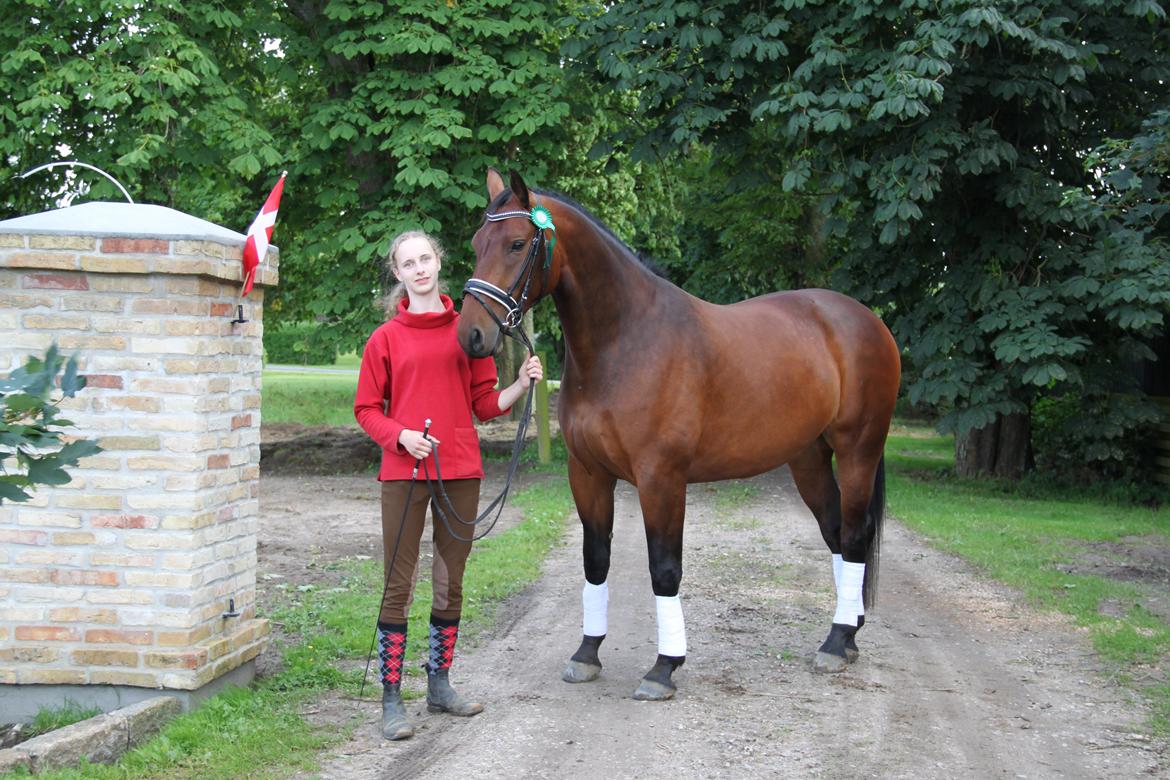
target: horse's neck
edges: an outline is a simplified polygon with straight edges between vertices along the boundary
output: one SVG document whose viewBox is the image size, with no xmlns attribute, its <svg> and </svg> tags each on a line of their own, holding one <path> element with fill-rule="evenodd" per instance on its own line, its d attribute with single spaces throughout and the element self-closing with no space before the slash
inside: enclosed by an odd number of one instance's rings
<svg viewBox="0 0 1170 780">
<path fill-rule="evenodd" d="M 661 302 L 662 297 L 678 291 L 662 279 L 653 274 L 614 239 L 604 236 L 597 238 L 596 246 L 600 248 L 588 254 L 580 253 L 567 258 L 553 296 L 561 322 L 567 349 L 576 368 L 587 375 L 602 367 L 603 361 L 596 359 L 603 353 L 617 346 L 621 334 L 636 333 L 638 328 L 647 327 L 655 306 Z"/>
</svg>

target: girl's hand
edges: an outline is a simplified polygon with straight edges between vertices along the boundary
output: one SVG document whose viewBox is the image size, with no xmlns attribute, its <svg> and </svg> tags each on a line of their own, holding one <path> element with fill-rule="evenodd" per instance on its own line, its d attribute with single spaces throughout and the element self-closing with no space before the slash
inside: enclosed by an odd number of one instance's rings
<svg viewBox="0 0 1170 780">
<path fill-rule="evenodd" d="M 539 356 L 533 355 L 528 358 L 521 366 L 517 378 L 517 385 L 523 388 L 528 388 L 534 382 L 541 381 L 543 377 L 543 370 Z"/>
<path fill-rule="evenodd" d="M 429 456 L 433 450 L 434 446 L 438 444 L 439 440 L 430 436 L 424 436 L 421 431 L 403 429 L 398 438 L 399 444 L 413 457 L 420 460 Z"/>
</svg>

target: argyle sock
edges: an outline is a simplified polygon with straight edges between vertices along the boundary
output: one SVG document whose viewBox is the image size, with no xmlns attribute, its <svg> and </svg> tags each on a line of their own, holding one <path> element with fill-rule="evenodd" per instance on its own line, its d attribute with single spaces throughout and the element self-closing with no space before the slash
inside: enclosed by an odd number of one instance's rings
<svg viewBox="0 0 1170 780">
<path fill-rule="evenodd" d="M 457 639 L 459 619 L 444 619 L 431 615 L 429 630 L 429 654 L 426 668 L 429 673 L 450 668 Z"/>
<path fill-rule="evenodd" d="M 377 630 L 378 648 L 380 663 L 380 675 L 384 686 L 396 685 L 401 682 L 403 663 L 406 647 L 406 640 L 407 624 L 390 624 L 379 621 Z"/>
</svg>

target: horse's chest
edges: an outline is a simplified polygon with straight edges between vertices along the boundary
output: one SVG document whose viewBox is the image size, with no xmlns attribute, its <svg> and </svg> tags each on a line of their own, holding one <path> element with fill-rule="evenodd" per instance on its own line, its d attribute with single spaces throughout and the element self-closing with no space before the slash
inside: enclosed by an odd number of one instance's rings
<svg viewBox="0 0 1170 780">
<path fill-rule="evenodd" d="M 625 449 L 621 437 L 621 430 L 612 410 L 602 404 L 584 399 L 562 398 L 559 412 L 561 420 L 561 427 L 567 447 L 579 460 L 601 464 L 616 473 L 623 470 Z"/>
</svg>

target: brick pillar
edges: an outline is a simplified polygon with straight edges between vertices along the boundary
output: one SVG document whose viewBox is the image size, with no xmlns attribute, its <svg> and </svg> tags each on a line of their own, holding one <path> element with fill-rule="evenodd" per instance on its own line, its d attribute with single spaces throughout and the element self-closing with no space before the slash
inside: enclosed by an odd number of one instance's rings
<svg viewBox="0 0 1170 780">
<path fill-rule="evenodd" d="M 62 406 L 80 436 L 98 440 L 105 451 L 82 462 L 68 485 L 39 489 L 27 504 L 0 504 L 0 709 L 12 712 L 19 692 L 54 694 L 53 686 L 68 686 L 71 699 L 104 702 L 97 689 L 114 686 L 121 703 L 141 688 L 193 692 L 252 661 L 265 645 L 268 622 L 255 616 L 263 287 L 276 283 L 276 254 L 270 253 L 244 308 L 248 323 L 233 325 L 240 286 L 241 236 L 219 229 L 212 239 L 154 236 L 14 232 L 0 221 L 0 375 L 56 342 L 64 352 L 77 355 L 89 386 Z M 240 616 L 225 618 L 231 599 Z"/>
</svg>

